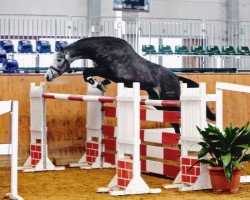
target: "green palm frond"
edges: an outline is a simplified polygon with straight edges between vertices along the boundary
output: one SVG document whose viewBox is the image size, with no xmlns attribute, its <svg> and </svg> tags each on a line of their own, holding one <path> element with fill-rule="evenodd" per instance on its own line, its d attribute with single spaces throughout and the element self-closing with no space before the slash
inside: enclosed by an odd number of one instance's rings
<svg viewBox="0 0 250 200">
<path fill-rule="evenodd" d="M 222 132 L 215 126 L 208 124 L 206 128 L 202 129 L 198 127 L 196 128 L 202 137 L 202 142 L 197 143 L 202 147 L 198 154 L 198 161 L 189 168 L 191 168 L 197 163 L 199 162 L 204 164 L 208 164 L 212 166 L 216 166 L 223 167 L 226 176 L 228 180 L 231 180 L 233 168 L 241 168 L 240 162 L 250 161 L 250 154 L 246 153 L 248 148 L 250 148 L 250 134 L 249 121 L 244 126 L 240 127 L 234 127 L 230 124 L 229 126 L 224 129 L 224 132 Z"/>
</svg>

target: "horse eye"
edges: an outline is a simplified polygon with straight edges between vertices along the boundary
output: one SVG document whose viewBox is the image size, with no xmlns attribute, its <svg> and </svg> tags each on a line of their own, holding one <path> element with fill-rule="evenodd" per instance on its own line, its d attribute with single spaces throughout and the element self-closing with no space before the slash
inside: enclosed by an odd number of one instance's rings
<svg viewBox="0 0 250 200">
<path fill-rule="evenodd" d="M 61 62 L 61 59 L 57 59 L 57 62 Z"/>
</svg>

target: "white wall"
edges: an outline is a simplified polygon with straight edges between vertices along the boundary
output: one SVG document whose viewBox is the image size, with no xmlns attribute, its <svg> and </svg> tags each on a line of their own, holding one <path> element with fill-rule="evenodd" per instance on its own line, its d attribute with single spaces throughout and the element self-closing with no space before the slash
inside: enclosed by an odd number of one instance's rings
<svg viewBox="0 0 250 200">
<path fill-rule="evenodd" d="M 150 0 L 150 13 L 142 12 L 138 14 L 143 17 L 158 18 L 174 18 L 197 19 L 213 19 L 226 20 L 226 0 Z M 115 15 L 112 9 L 113 4 L 111 0 L 102 0 L 101 11 L 101 16 L 106 16 Z"/>
<path fill-rule="evenodd" d="M 151 17 L 168 18 L 174 18 L 195 19 L 216 19 L 225 20 L 226 18 L 226 0 L 151 0 L 150 3 L 150 13 L 146 14 L 141 14 L 141 16 Z"/>
<path fill-rule="evenodd" d="M 79 16 L 86 16 L 87 10 L 87 0 L 1 0 L 0 3 L 0 14 L 26 14 L 47 15 L 60 15 Z"/>
<path fill-rule="evenodd" d="M 150 0 L 150 13 L 141 13 L 138 15 L 146 17 L 165 18 L 206 19 L 213 19 L 226 20 L 226 0 Z M 1 5 L 0 14 L 26 14 L 49 15 L 57 15 L 80 16 L 87 16 L 87 4 L 88 0 L 22 0 L 0 0 Z M 250 0 L 240 0 L 240 20 L 250 20 Z M 101 0 L 101 16 L 115 16 L 115 13 L 112 8 L 113 6 L 113 0 Z"/>
<path fill-rule="evenodd" d="M 250 21 L 250 1 L 248 0 L 240 0 L 239 6 L 240 14 L 240 20 L 243 21 Z"/>
</svg>

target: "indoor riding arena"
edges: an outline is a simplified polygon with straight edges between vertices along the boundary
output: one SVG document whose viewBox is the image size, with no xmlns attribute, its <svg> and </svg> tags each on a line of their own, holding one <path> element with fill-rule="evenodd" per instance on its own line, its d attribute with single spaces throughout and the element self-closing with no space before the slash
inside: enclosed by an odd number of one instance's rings
<svg viewBox="0 0 250 200">
<path fill-rule="evenodd" d="M 0 199 L 33 200 L 56 200 L 129 199 L 138 200 L 145 199 L 191 200 L 201 198 L 205 200 L 215 199 L 222 200 L 250 200 L 250 192 L 250 88 L 250 2 L 246 0 L 75 0 L 68 1 L 27 0 L 2 0 L 0 12 Z"/>
</svg>

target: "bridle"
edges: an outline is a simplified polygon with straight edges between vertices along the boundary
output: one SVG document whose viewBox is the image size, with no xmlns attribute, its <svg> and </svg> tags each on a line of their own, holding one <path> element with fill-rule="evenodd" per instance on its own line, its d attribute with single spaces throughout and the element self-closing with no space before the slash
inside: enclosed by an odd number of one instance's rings
<svg viewBox="0 0 250 200">
<path fill-rule="evenodd" d="M 50 67 L 49 69 L 51 73 L 53 78 L 54 78 L 58 77 L 53 73 L 53 70 L 57 72 L 59 76 L 63 74 L 65 71 L 69 71 L 70 69 L 69 61 L 65 58 L 64 57 L 64 61 L 60 67 L 61 68 L 55 68 L 54 66 L 50 66 Z M 66 64 L 68 64 L 68 69 L 64 71 L 61 71 L 62 67 Z"/>
</svg>

